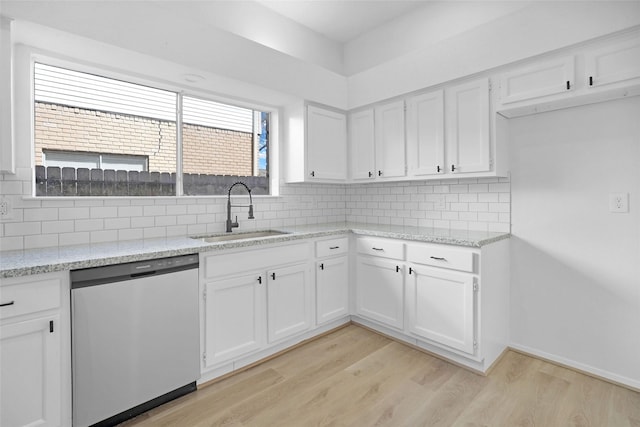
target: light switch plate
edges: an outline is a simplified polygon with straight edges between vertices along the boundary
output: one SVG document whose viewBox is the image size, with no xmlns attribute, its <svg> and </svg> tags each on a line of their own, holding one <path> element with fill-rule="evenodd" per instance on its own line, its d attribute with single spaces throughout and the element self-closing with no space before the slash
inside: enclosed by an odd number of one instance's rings
<svg viewBox="0 0 640 427">
<path fill-rule="evenodd" d="M 629 210 L 628 202 L 629 196 L 628 198 L 628 193 L 609 193 L 609 211 L 613 213 L 627 213 Z"/>
</svg>

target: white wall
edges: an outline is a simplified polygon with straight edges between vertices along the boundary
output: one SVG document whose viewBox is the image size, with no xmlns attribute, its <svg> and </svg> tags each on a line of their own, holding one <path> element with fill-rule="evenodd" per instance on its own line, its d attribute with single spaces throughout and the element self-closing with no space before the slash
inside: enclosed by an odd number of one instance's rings
<svg viewBox="0 0 640 427">
<path fill-rule="evenodd" d="M 349 109 L 354 108 L 477 73 L 598 37 L 640 25 L 640 1 L 537 1 L 526 7 L 453 36 L 433 45 L 426 44 L 421 48 L 348 77 Z M 397 44 L 403 44 L 403 38 L 396 37 Z"/>
<path fill-rule="evenodd" d="M 512 265 L 511 325 L 512 341 L 515 347 L 640 388 L 640 96 L 511 120 Z M 607 196 L 611 191 L 630 194 L 630 213 L 609 213 Z"/>
</svg>

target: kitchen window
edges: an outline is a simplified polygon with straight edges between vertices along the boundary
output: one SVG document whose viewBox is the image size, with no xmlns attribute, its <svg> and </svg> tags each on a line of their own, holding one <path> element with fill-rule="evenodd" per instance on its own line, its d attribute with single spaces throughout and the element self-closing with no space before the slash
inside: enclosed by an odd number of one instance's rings
<svg viewBox="0 0 640 427">
<path fill-rule="evenodd" d="M 269 194 L 269 112 L 183 95 L 179 93 L 43 64 L 37 62 L 34 67 L 34 128 L 35 196 L 159 196 L 182 195 L 225 195 L 230 185 L 239 180 L 246 182 L 254 194 Z M 181 158 L 182 162 L 179 169 L 177 162 Z"/>
</svg>

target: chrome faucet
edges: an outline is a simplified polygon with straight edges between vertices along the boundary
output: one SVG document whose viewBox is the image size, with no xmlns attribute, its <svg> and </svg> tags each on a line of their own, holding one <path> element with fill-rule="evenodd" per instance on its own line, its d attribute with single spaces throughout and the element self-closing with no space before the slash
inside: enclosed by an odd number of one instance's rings
<svg viewBox="0 0 640 427">
<path fill-rule="evenodd" d="M 232 222 L 231 217 L 231 207 L 247 207 L 247 205 L 232 205 L 230 197 L 231 191 L 235 185 L 241 185 L 245 187 L 248 192 L 250 199 L 249 209 L 248 214 L 248 219 L 254 219 L 252 199 L 251 190 L 245 183 L 241 182 L 236 182 L 230 186 L 228 192 L 227 213 L 226 228 L 226 232 L 232 232 L 232 228 L 236 228 L 239 226 L 236 215 L 235 222 Z"/>
</svg>

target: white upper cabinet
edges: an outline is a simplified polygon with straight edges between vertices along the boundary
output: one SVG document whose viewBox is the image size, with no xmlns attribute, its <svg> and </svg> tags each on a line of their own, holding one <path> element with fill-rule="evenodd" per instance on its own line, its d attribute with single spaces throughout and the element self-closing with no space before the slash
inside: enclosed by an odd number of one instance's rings
<svg viewBox="0 0 640 427">
<path fill-rule="evenodd" d="M 443 89 L 408 98 L 407 103 L 407 157 L 408 175 L 417 177 L 442 173 L 445 169 L 444 156 L 444 94 Z"/>
<path fill-rule="evenodd" d="M 307 172 L 311 179 L 344 181 L 347 177 L 347 130 L 345 114 L 313 106 L 307 106 Z"/>
<path fill-rule="evenodd" d="M 499 78 L 500 94 L 500 102 L 503 104 L 509 104 L 514 102 L 533 99 L 566 92 L 572 90 L 575 86 L 575 60 L 573 55 L 548 61 L 537 62 L 515 70 L 505 73 Z"/>
<path fill-rule="evenodd" d="M 376 175 L 381 178 L 389 178 L 402 177 L 406 175 L 405 147 L 405 129 L 404 100 L 381 105 L 375 109 L 375 134 L 376 156 Z"/>
<path fill-rule="evenodd" d="M 490 114 L 489 101 L 489 81 L 486 77 L 446 89 L 446 99 L 447 145 L 447 172 L 458 174 L 491 171 L 491 164 Z"/>
<path fill-rule="evenodd" d="M 610 100 L 629 96 L 640 95 L 640 32 L 636 31 L 629 34 L 596 42 L 587 46 L 575 48 L 570 51 L 571 55 L 555 56 L 550 59 L 529 60 L 527 64 L 505 72 L 499 76 L 500 94 L 496 110 L 500 115 L 510 118 Z"/>
<path fill-rule="evenodd" d="M 636 35 L 635 37 L 623 40 L 617 43 L 587 52 L 585 55 L 585 71 L 589 87 L 597 87 L 636 79 L 640 79 L 640 36 Z"/>
<path fill-rule="evenodd" d="M 374 127 L 374 114 L 373 109 L 368 109 L 350 114 L 349 121 L 350 171 L 350 176 L 352 180 L 368 180 L 375 178 L 375 150 Z"/>
<path fill-rule="evenodd" d="M 286 182 L 314 182 L 341 183 L 346 181 L 347 175 L 347 131 L 346 114 L 332 109 L 309 105 L 300 102 L 286 107 L 284 111 L 285 133 L 286 137 L 283 145 L 284 155 L 283 171 Z"/>
</svg>

